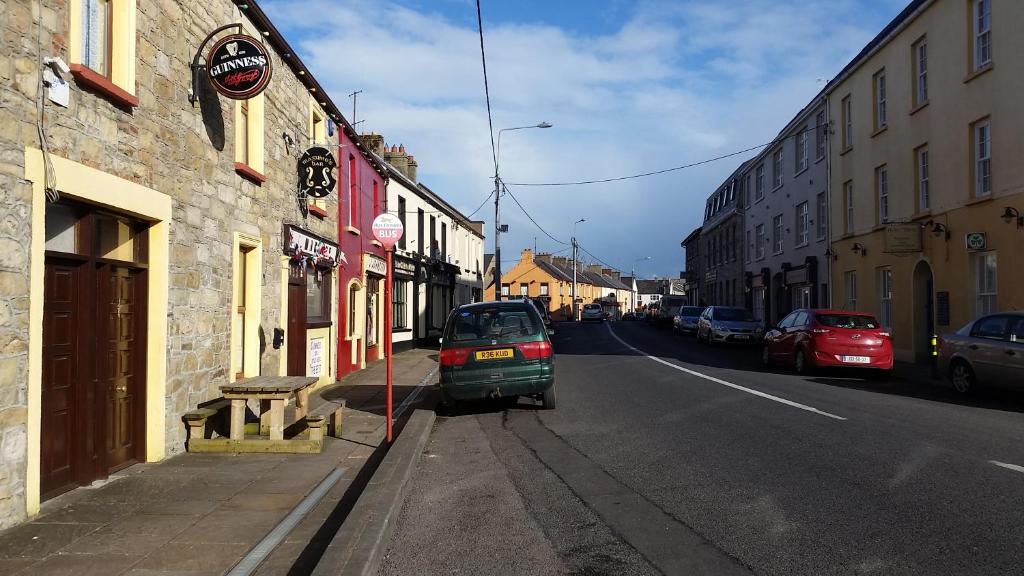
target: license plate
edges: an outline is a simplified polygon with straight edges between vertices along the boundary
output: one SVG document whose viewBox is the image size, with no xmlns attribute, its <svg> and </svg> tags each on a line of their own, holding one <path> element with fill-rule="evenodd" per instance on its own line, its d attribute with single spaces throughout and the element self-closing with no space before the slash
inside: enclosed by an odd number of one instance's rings
<svg viewBox="0 0 1024 576">
<path fill-rule="evenodd" d="M 508 349 L 501 349 L 483 350 L 475 352 L 475 360 L 488 360 L 507 359 L 514 358 L 514 350 L 510 348 Z"/>
<path fill-rule="evenodd" d="M 862 356 L 842 356 L 841 358 L 843 362 L 849 363 L 862 364 L 870 364 L 870 358 Z"/>
<path fill-rule="evenodd" d="M 734 335 L 733 338 L 737 340 L 748 340 L 750 336 L 746 335 Z"/>
</svg>

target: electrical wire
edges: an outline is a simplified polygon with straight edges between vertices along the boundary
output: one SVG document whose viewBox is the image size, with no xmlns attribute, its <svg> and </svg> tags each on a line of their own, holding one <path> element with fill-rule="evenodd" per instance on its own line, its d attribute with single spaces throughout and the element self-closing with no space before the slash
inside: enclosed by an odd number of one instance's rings
<svg viewBox="0 0 1024 576">
<path fill-rule="evenodd" d="M 542 227 L 537 222 L 522 205 L 515 196 L 508 188 L 503 186 L 504 191 L 508 194 L 527 217 L 538 229 L 552 240 L 563 245 L 568 245 L 570 244 L 556 238 L 549 233 Z"/>
<path fill-rule="evenodd" d="M 492 157 L 495 169 L 495 174 L 497 174 L 498 166 L 491 109 L 489 94 L 489 88 L 484 45 L 484 38 L 482 26 L 482 22 L 481 5 L 480 0 L 476 0 L 477 15 L 483 74 L 490 137 L 492 152 Z"/>
<path fill-rule="evenodd" d="M 687 164 L 670 168 L 625 176 L 601 179 L 559 182 L 531 182 L 504 183 L 510 186 L 533 187 L 544 187 L 571 186 L 615 182 L 635 179 L 668 173 L 707 164 L 739 155 L 770 146 L 800 134 L 826 128 L 823 126 L 815 126 L 794 133 L 784 138 L 776 138 L 769 142 L 756 145 L 745 149 Z"/>
<path fill-rule="evenodd" d="M 477 209 L 476 209 L 470 214 L 465 218 L 468 220 L 473 217 L 476 213 L 480 211 L 494 195 L 494 190 L 491 190 L 487 197 L 484 200 Z"/>
</svg>

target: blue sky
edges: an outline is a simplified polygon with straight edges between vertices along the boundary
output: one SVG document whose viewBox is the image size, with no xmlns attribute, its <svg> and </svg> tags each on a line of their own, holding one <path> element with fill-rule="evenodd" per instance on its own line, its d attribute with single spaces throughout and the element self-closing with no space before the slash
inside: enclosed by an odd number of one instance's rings
<svg viewBox="0 0 1024 576">
<path fill-rule="evenodd" d="M 526 0 L 482 2 L 495 130 L 550 121 L 555 128 L 506 133 L 502 138 L 501 173 L 505 182 L 551 182 L 616 177 L 686 164 L 768 142 L 847 61 L 907 4 L 904 0 L 733 0 L 726 2 L 678 0 Z M 419 161 L 419 179 L 468 214 L 479 206 L 491 189 L 493 172 L 476 26 L 475 2 L 470 0 L 263 0 L 261 4 L 344 112 L 352 109 L 348 93 L 362 89 L 357 106 L 361 129 L 382 133 L 388 143 L 402 143 Z M 704 200 L 746 156 L 659 176 L 600 185 L 552 188 L 512 187 L 512 192 L 546 232 L 539 230 L 506 195 L 502 200 L 502 220 L 511 231 L 501 239 L 506 269 L 526 246 L 564 254 L 574 220 L 586 218 L 577 228 L 577 238 L 590 255 L 628 272 L 639 257 L 652 257 L 636 265 L 639 276 L 675 276 L 685 267 L 680 242 L 702 220 Z M 491 203 L 475 216 L 487 220 L 487 251 L 492 251 L 493 207 Z"/>
</svg>

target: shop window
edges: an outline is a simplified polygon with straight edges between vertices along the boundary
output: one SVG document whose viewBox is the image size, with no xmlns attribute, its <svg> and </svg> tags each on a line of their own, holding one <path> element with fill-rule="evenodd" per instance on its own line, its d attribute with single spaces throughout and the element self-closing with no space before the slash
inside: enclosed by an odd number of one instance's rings
<svg viewBox="0 0 1024 576">
<path fill-rule="evenodd" d="M 405 280 L 394 279 L 392 291 L 392 329 L 405 329 L 408 327 L 407 314 L 407 309 L 409 281 Z"/>
<path fill-rule="evenodd" d="M 264 120 L 264 95 L 260 94 L 249 99 L 236 101 L 235 110 L 235 169 L 238 174 L 251 181 L 258 184 L 265 181 L 264 170 L 263 136 Z"/>
<path fill-rule="evenodd" d="M 118 105 L 130 107 L 138 106 L 138 99 L 135 95 L 136 0 L 70 0 L 69 53 L 71 72 L 80 84 L 93 90 Z"/>
<path fill-rule="evenodd" d="M 330 323 L 330 299 L 332 274 L 328 271 L 318 272 L 313 266 L 306 266 L 306 311 L 307 323 Z"/>
<path fill-rule="evenodd" d="M 45 250 L 50 251 L 77 254 L 84 254 L 79 242 L 79 223 L 82 217 L 81 211 L 74 207 L 64 204 L 50 204 L 46 206 L 45 217 Z"/>
</svg>

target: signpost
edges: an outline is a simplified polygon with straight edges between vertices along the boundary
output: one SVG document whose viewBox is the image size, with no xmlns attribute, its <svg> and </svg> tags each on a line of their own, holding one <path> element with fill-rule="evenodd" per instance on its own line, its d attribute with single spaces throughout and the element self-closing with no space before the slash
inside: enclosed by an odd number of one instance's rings
<svg viewBox="0 0 1024 576">
<path fill-rule="evenodd" d="M 386 255 L 385 293 L 384 299 L 385 311 L 385 328 L 386 384 L 386 439 L 389 444 L 393 439 L 393 391 L 392 368 L 392 263 L 393 247 L 404 234 L 404 227 L 400 219 L 393 214 L 383 213 L 375 218 L 371 227 L 373 235 L 384 247 Z"/>
</svg>

